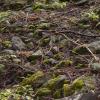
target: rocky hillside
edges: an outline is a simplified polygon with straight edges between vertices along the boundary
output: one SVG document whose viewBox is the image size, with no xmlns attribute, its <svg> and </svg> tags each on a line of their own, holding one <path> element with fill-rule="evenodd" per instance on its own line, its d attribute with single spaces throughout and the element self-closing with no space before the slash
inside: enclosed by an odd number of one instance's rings
<svg viewBox="0 0 100 100">
<path fill-rule="evenodd" d="M 100 100 L 100 41 L 100 0 L 0 0 L 0 100 Z"/>
</svg>

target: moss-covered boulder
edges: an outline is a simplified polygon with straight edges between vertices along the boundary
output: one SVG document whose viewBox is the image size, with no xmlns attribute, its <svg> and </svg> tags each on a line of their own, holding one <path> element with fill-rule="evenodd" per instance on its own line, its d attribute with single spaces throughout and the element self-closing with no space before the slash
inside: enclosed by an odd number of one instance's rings
<svg viewBox="0 0 100 100">
<path fill-rule="evenodd" d="M 65 79 L 66 81 L 66 76 L 64 75 L 60 75 L 56 77 L 49 80 L 44 84 L 43 83 L 43 87 L 46 87 L 52 90 L 56 88 L 56 90 L 59 86 L 59 88 L 62 87 L 62 86 L 64 82 Z"/>
<path fill-rule="evenodd" d="M 46 96 L 51 94 L 51 90 L 47 88 L 41 88 L 37 90 L 37 96 Z"/>
<path fill-rule="evenodd" d="M 73 62 L 70 60 L 63 60 L 61 61 L 53 67 L 54 69 L 59 68 L 66 67 L 70 66 Z"/>
<path fill-rule="evenodd" d="M 24 79 L 23 80 L 20 84 L 21 86 L 30 85 L 35 85 L 40 82 L 39 81 L 40 80 L 44 77 L 44 73 L 42 71 L 38 71 L 29 77 L 27 77 Z M 41 84 L 42 83 L 40 83 L 40 84 Z"/>
<path fill-rule="evenodd" d="M 64 84 L 63 87 L 63 96 L 65 97 L 73 94 L 74 92 L 74 90 L 70 87 L 72 86 L 68 84 Z"/>
<path fill-rule="evenodd" d="M 72 87 L 73 90 L 78 90 L 82 89 L 84 85 L 85 85 L 83 80 L 78 78 L 74 80 L 71 87 Z"/>
<path fill-rule="evenodd" d="M 100 63 L 92 63 L 90 67 L 91 67 L 91 70 L 99 72 L 100 70 Z"/>
</svg>

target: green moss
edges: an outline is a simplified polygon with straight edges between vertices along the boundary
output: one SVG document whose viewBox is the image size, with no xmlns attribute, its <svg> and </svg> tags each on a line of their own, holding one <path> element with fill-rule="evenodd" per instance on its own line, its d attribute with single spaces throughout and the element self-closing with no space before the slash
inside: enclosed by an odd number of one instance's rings
<svg viewBox="0 0 100 100">
<path fill-rule="evenodd" d="M 51 65 L 55 64 L 56 60 L 55 60 L 51 58 L 49 59 L 45 59 L 43 62 L 43 64 Z"/>
<path fill-rule="evenodd" d="M 36 93 L 37 93 L 37 96 L 46 96 L 51 94 L 51 90 L 47 88 L 41 88 L 39 89 L 38 89 Z"/>
<path fill-rule="evenodd" d="M 36 10 L 47 9 L 60 9 L 61 7 L 61 9 L 65 7 L 66 7 L 66 2 L 53 1 L 52 3 L 50 0 L 50 3 L 48 2 L 47 1 L 45 5 L 45 3 L 37 2 L 34 4 L 33 9 L 33 10 L 38 11 Z"/>
<path fill-rule="evenodd" d="M 83 80 L 78 78 L 79 79 L 75 79 L 72 84 L 72 89 L 76 91 L 77 90 L 78 90 L 82 89 L 84 85 L 85 85 Z"/>
<path fill-rule="evenodd" d="M 30 85 L 26 85 L 24 86 L 17 86 L 15 90 L 15 93 L 18 94 L 22 95 L 26 93 L 29 94 L 33 91 L 32 87 Z"/>
<path fill-rule="evenodd" d="M 72 90 L 70 85 L 66 84 L 64 84 L 63 87 L 63 91 L 64 97 L 68 96 L 73 94 L 74 91 Z"/>
<path fill-rule="evenodd" d="M 61 89 L 56 90 L 53 94 L 53 96 L 56 100 L 57 99 L 62 97 L 62 93 Z"/>
<path fill-rule="evenodd" d="M 5 65 L 4 64 L 0 64 L 0 73 L 4 71 L 5 67 Z"/>
<path fill-rule="evenodd" d="M 63 56 L 63 54 L 64 53 L 60 52 L 54 55 L 54 59 L 60 60 Z"/>
<path fill-rule="evenodd" d="M 89 51 L 84 47 L 77 47 L 79 48 L 75 48 L 71 51 L 74 53 L 83 54 L 87 54 Z"/>
<path fill-rule="evenodd" d="M 74 67 L 79 69 L 81 68 L 84 68 L 86 66 L 84 64 L 78 63 L 76 67 Z"/>
<path fill-rule="evenodd" d="M 49 44 L 50 40 L 50 38 L 43 38 L 39 41 L 39 45 L 42 46 L 47 46 Z"/>
<path fill-rule="evenodd" d="M 5 12 L 0 12 L 0 22 L 5 21 L 11 14 L 11 12 L 7 11 Z"/>
<path fill-rule="evenodd" d="M 61 61 L 56 65 L 54 67 L 56 68 L 67 67 L 73 63 L 71 60 L 65 60 Z"/>
<path fill-rule="evenodd" d="M 48 80 L 49 81 L 42 86 L 45 87 L 46 87 L 52 90 L 52 89 L 62 86 L 63 82 L 64 84 L 65 76 L 60 76 L 62 75 L 58 76 L 52 79 Z"/>
<path fill-rule="evenodd" d="M 21 86 L 22 84 L 22 86 L 35 84 L 40 78 L 44 77 L 44 73 L 41 71 L 39 71 L 35 73 L 29 77 L 27 77 L 24 79 L 23 80 L 20 84 Z"/>
<path fill-rule="evenodd" d="M 2 43 L 4 47 L 8 48 L 12 47 L 12 45 L 11 41 L 5 41 Z"/>
<path fill-rule="evenodd" d="M 98 21 L 99 19 L 99 15 L 93 11 L 88 12 L 90 13 L 85 13 L 85 16 L 89 19 L 93 21 Z"/>
<path fill-rule="evenodd" d="M 39 24 L 37 28 L 42 29 L 49 29 L 51 25 L 49 24 L 51 23 L 45 23 L 47 22 Z"/>
<path fill-rule="evenodd" d="M 11 89 L 5 89 L 7 90 L 0 91 L 0 100 L 8 100 L 8 99 L 12 92 L 11 93 Z"/>
<path fill-rule="evenodd" d="M 44 9 L 45 8 L 45 4 L 44 4 L 40 2 L 36 2 L 33 6 L 33 10 L 37 10 Z"/>
</svg>

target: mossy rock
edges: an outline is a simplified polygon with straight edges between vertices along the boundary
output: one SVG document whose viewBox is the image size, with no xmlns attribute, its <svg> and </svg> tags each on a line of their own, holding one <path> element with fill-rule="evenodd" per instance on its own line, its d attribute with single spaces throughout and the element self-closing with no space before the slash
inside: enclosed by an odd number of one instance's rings
<svg viewBox="0 0 100 100">
<path fill-rule="evenodd" d="M 70 60 L 65 60 L 61 61 L 52 68 L 57 68 L 68 67 L 70 64 L 71 66 L 73 62 Z"/>
<path fill-rule="evenodd" d="M 78 78 L 74 80 L 71 87 L 72 87 L 72 89 L 76 91 L 82 89 L 83 87 L 84 85 L 85 87 L 84 81 L 81 79 Z"/>
<path fill-rule="evenodd" d="M 8 19 L 8 18 L 11 14 L 11 12 L 10 11 L 6 11 L 4 12 L 0 12 L 0 22 L 2 22 Z"/>
<path fill-rule="evenodd" d="M 45 23 L 47 22 L 43 23 L 43 22 L 37 26 L 37 28 L 42 29 L 49 29 L 51 25 L 50 23 Z"/>
<path fill-rule="evenodd" d="M 38 71 L 29 77 L 27 77 L 24 79 L 23 80 L 20 84 L 21 86 L 30 85 L 36 84 L 40 79 L 44 77 L 44 73 L 42 71 Z"/>
<path fill-rule="evenodd" d="M 45 47 L 43 46 L 47 46 L 49 44 L 50 40 L 50 38 L 43 38 L 39 41 L 39 45 Z"/>
<path fill-rule="evenodd" d="M 11 94 L 12 94 L 11 89 L 6 89 L 1 91 L 0 92 L 0 100 L 8 100 Z"/>
<path fill-rule="evenodd" d="M 48 59 L 45 59 L 43 62 L 44 65 L 54 65 L 58 62 L 54 59 L 52 58 Z"/>
<path fill-rule="evenodd" d="M 90 66 L 91 70 L 99 72 L 100 70 L 100 63 L 92 63 Z"/>
<path fill-rule="evenodd" d="M 41 88 L 36 91 L 38 97 L 39 96 L 46 96 L 51 94 L 51 90 L 47 88 Z"/>
<path fill-rule="evenodd" d="M 75 67 L 75 68 L 80 69 L 86 67 L 85 64 L 78 63 Z"/>
<path fill-rule="evenodd" d="M 5 65 L 4 64 L 0 64 L 0 73 L 2 73 L 4 71 L 5 67 Z"/>
<path fill-rule="evenodd" d="M 62 87 L 62 86 L 64 82 L 65 79 L 66 81 L 66 76 L 64 75 L 60 75 L 47 81 L 43 86 L 44 87 L 46 87 L 52 90 L 58 87 Z"/>
<path fill-rule="evenodd" d="M 72 52 L 78 54 L 88 54 L 90 52 L 84 47 L 77 47 L 75 48 L 74 48 Z"/>
<path fill-rule="evenodd" d="M 14 90 L 15 89 L 14 91 L 16 94 L 23 95 L 27 93 L 28 94 L 30 94 L 33 90 L 32 86 L 30 85 L 21 86 L 19 85 L 20 86 L 15 86 Z"/>
<path fill-rule="evenodd" d="M 60 89 L 56 90 L 53 94 L 53 98 L 57 99 L 62 97 L 62 89 Z"/>
<path fill-rule="evenodd" d="M 68 84 L 64 84 L 63 87 L 63 93 L 64 97 L 71 95 L 75 92 L 74 91 L 71 87 L 72 86 Z"/>
<path fill-rule="evenodd" d="M 2 43 L 4 47 L 8 48 L 12 47 L 12 45 L 11 41 L 6 41 L 8 40 L 5 41 Z"/>
<path fill-rule="evenodd" d="M 40 2 L 36 2 L 33 7 L 33 10 L 37 11 L 43 9 L 51 9 L 49 10 L 54 9 L 62 9 L 66 7 L 66 2 L 61 2 L 57 1 L 51 2 L 52 1 L 50 0 L 50 2 L 48 2 L 45 4 Z"/>
<path fill-rule="evenodd" d="M 33 53 L 33 54 L 28 57 L 29 62 L 30 61 L 34 61 L 38 59 L 42 58 L 43 54 L 41 50 L 39 50 Z"/>
</svg>

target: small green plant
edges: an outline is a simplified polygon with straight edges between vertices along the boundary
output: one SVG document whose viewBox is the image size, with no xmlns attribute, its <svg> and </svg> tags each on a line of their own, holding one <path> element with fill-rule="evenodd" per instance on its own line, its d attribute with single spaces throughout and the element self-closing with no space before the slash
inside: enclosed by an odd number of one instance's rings
<svg viewBox="0 0 100 100">
<path fill-rule="evenodd" d="M 85 16 L 89 19 L 93 21 L 98 21 L 99 19 L 99 15 L 93 11 L 91 11 L 85 14 Z"/>
</svg>

